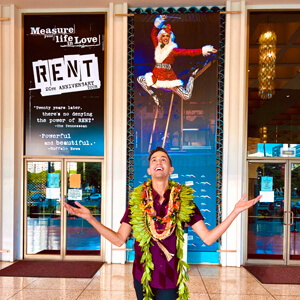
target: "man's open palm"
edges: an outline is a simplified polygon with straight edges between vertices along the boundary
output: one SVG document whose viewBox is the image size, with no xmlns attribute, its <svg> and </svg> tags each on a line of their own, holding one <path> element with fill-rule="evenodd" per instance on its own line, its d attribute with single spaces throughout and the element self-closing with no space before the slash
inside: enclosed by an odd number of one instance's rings
<svg viewBox="0 0 300 300">
<path fill-rule="evenodd" d="M 70 213 L 77 216 L 87 220 L 88 219 L 92 216 L 92 215 L 89 209 L 82 205 L 77 201 L 75 201 L 75 203 L 79 208 L 74 207 L 70 205 L 65 202 L 64 201 L 64 206 L 67 210 Z"/>
<path fill-rule="evenodd" d="M 234 210 L 235 212 L 239 213 L 243 211 L 248 209 L 254 205 L 260 200 L 262 196 L 259 196 L 253 199 L 248 201 L 244 201 L 247 196 L 246 192 L 236 204 Z"/>
</svg>

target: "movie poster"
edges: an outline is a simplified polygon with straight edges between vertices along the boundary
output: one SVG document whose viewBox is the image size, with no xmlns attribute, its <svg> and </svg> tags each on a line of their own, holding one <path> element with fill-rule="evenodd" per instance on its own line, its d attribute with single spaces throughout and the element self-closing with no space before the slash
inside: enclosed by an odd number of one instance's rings
<svg viewBox="0 0 300 300">
<path fill-rule="evenodd" d="M 158 146 L 164 147 L 170 155 L 175 171 L 170 177 L 179 183 L 189 185 L 194 189 L 195 201 L 204 217 L 208 230 L 216 227 L 216 125 L 218 98 L 218 52 L 213 53 L 220 48 L 220 30 L 219 13 L 186 13 L 182 14 L 154 15 L 142 14 L 134 16 L 134 67 L 135 73 L 134 106 L 134 186 L 138 186 L 149 177 L 146 172 L 148 164 L 147 159 L 150 151 Z M 193 252 L 206 251 L 215 251 L 218 247 L 217 242 L 210 246 L 205 245 L 195 233 L 189 228 L 188 242 L 189 262 L 200 262 L 197 258 L 193 259 Z"/>
<path fill-rule="evenodd" d="M 105 14 L 68 15 L 24 15 L 24 100 L 25 122 L 25 155 L 65 155 L 104 156 L 104 68 Z"/>
</svg>

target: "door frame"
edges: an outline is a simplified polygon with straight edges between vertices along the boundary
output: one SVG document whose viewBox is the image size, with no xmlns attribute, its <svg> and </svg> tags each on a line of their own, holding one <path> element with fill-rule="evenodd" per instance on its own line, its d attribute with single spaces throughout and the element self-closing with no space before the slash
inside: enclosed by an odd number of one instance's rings
<svg viewBox="0 0 300 300">
<path fill-rule="evenodd" d="M 103 245 L 105 245 L 103 235 L 100 236 L 100 255 L 67 255 L 66 252 L 67 218 L 67 212 L 65 208 L 61 205 L 61 209 L 60 244 L 60 254 L 27 254 L 27 184 L 27 162 L 61 162 L 61 181 L 60 185 L 61 191 L 61 204 L 65 201 L 67 193 L 67 162 L 94 162 L 101 163 L 101 176 L 102 180 L 101 189 L 101 195 L 103 195 L 103 190 L 105 185 L 104 168 L 104 157 L 71 157 L 67 157 L 24 157 L 24 178 L 23 182 L 24 186 L 23 201 L 23 231 L 23 258 L 33 260 L 50 260 L 57 261 L 61 260 L 66 261 L 103 261 L 105 252 Z M 101 216 L 105 211 L 104 206 L 106 201 L 101 201 Z"/>
<path fill-rule="evenodd" d="M 291 226 L 287 226 L 287 247 L 286 264 L 289 265 L 300 265 L 300 259 L 298 260 L 292 260 L 290 259 L 291 241 Z M 291 169 L 292 164 L 299 164 L 300 166 L 300 158 L 298 159 L 294 158 L 288 160 L 288 174 L 291 175 L 292 167 Z M 288 207 L 291 211 L 291 195 L 292 191 L 291 188 L 292 180 L 292 176 L 289 176 L 288 179 L 288 185 L 289 191 L 288 189 L 289 195 L 288 200 L 289 202 Z M 288 218 L 288 214 L 286 214 L 287 216 Z M 300 253 L 300 248 L 299 251 Z"/>
<path fill-rule="evenodd" d="M 270 265 L 300 265 L 300 260 L 290 260 L 290 229 L 288 217 L 289 216 L 288 212 L 290 211 L 291 207 L 291 165 L 294 163 L 300 164 L 300 158 L 294 157 L 281 157 L 277 158 L 267 159 L 264 157 L 260 159 L 260 158 L 247 159 L 247 163 L 246 170 L 247 173 L 245 187 L 246 185 L 246 191 L 249 191 L 249 163 L 276 163 L 285 165 L 284 178 L 284 200 L 283 233 L 283 259 L 247 259 L 248 245 L 248 211 L 245 212 L 244 226 L 245 230 L 245 237 L 243 245 L 243 255 L 245 264 Z"/>
</svg>

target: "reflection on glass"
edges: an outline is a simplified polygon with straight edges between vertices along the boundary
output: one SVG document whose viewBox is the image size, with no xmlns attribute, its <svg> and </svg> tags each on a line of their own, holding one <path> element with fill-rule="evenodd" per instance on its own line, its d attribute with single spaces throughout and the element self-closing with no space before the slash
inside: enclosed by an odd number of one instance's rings
<svg viewBox="0 0 300 300">
<path fill-rule="evenodd" d="M 253 157 L 300 157 L 300 145 L 296 144 L 283 144 L 265 143 L 261 143 L 259 142 L 254 145 L 252 145 L 252 150 L 248 152 L 248 156 Z"/>
<path fill-rule="evenodd" d="M 284 157 L 300 157 L 299 125 L 300 117 L 300 113 L 299 106 L 300 100 L 299 96 L 300 84 L 299 70 L 295 67 L 299 62 L 299 51 L 295 45 L 294 39 L 298 36 L 298 31 L 300 27 L 300 11 L 251 11 L 249 17 L 248 82 L 248 155 L 255 157 L 261 156 Z M 276 33 L 277 39 L 277 45 L 287 45 L 280 48 L 280 55 L 277 55 L 275 71 L 276 77 L 274 82 L 275 86 L 275 92 L 271 99 L 266 100 L 259 97 L 259 81 L 258 79 L 260 54 L 258 44 L 259 36 L 268 29 L 272 29 Z"/>
<path fill-rule="evenodd" d="M 55 252 L 59 253 L 60 247 L 60 231 L 61 221 L 60 217 L 61 181 L 61 162 L 36 162 L 28 161 L 27 164 L 27 237 L 27 254 L 47 254 Z"/>
<path fill-rule="evenodd" d="M 284 201 L 284 175 L 285 165 L 278 163 L 249 163 L 249 190 L 248 197 L 251 199 L 261 194 L 264 190 L 271 195 L 272 202 L 260 202 L 248 210 L 248 259 L 283 259 L 283 235 Z M 270 182 L 268 186 L 265 182 L 266 177 Z"/>
<path fill-rule="evenodd" d="M 70 205 L 76 206 L 75 201 L 79 202 L 83 205 L 90 209 L 94 217 L 101 221 L 101 163 L 95 162 L 67 162 L 67 198 Z M 100 235 L 87 221 L 67 213 L 67 255 L 100 255 Z"/>
<path fill-rule="evenodd" d="M 290 231 L 290 260 L 300 260 L 300 164 L 292 164 L 291 171 L 291 209 L 292 215 Z"/>
</svg>

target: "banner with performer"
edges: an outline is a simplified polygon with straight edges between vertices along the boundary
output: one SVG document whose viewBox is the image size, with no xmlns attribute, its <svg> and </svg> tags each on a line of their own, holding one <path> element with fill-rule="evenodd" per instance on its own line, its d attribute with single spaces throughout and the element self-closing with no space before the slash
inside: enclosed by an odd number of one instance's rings
<svg viewBox="0 0 300 300">
<path fill-rule="evenodd" d="M 151 150 L 159 146 L 164 147 L 169 153 L 172 159 L 175 170 L 171 178 L 178 182 L 187 184 L 195 190 L 195 201 L 204 216 L 207 227 L 211 230 L 216 224 L 216 125 L 218 98 L 218 50 L 220 46 L 220 32 L 219 13 L 177 13 L 165 15 L 144 14 L 134 15 L 134 67 L 135 71 L 134 102 L 134 169 L 135 187 L 148 177 L 145 171 L 146 158 Z M 215 251 L 218 247 L 217 242 L 211 246 L 206 246 L 190 228 L 188 245 L 190 261 L 194 261 L 192 252 L 207 251 Z"/>
<path fill-rule="evenodd" d="M 24 15 L 24 101 L 25 123 L 25 155 L 59 155 L 104 156 L 104 82 L 105 14 L 68 15 Z"/>
</svg>

